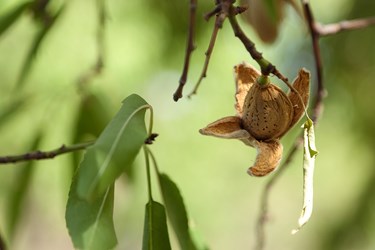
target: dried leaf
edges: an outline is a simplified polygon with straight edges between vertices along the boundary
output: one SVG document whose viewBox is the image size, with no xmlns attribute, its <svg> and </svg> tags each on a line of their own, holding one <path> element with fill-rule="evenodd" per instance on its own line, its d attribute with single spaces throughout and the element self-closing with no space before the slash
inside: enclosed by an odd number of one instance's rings
<svg viewBox="0 0 375 250">
<path fill-rule="evenodd" d="M 300 217 L 298 221 L 298 228 L 292 231 L 292 235 L 293 234 L 297 233 L 309 220 L 311 216 L 313 209 L 313 178 L 315 163 L 315 159 L 318 152 L 316 149 L 315 142 L 314 128 L 312 120 L 308 118 L 308 120 L 303 124 L 304 132 L 304 159 L 303 170 L 304 174 L 303 193 L 303 206 L 302 211 Z"/>
<path fill-rule="evenodd" d="M 242 1 L 249 6 L 248 10 L 242 15 L 245 19 L 255 30 L 260 38 L 263 42 L 270 43 L 274 42 L 277 37 L 280 24 L 283 18 L 285 0 L 263 0 L 265 1 L 257 0 L 244 0 Z"/>
</svg>

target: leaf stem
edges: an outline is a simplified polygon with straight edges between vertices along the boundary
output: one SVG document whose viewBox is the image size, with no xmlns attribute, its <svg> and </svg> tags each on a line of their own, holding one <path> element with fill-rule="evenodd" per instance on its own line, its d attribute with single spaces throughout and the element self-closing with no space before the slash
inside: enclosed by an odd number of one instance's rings
<svg viewBox="0 0 375 250">
<path fill-rule="evenodd" d="M 151 203 L 153 201 L 152 194 L 151 177 L 150 162 L 149 160 L 150 152 L 147 147 L 148 146 L 144 145 L 143 148 L 145 158 L 146 170 L 147 180 L 148 194 L 149 202 Z"/>
<path fill-rule="evenodd" d="M 156 159 L 154 155 L 147 145 L 144 146 L 144 147 L 147 151 L 151 158 L 153 164 L 155 168 L 155 170 L 158 175 L 160 174 L 157 162 L 156 163 Z"/>
<path fill-rule="evenodd" d="M 153 109 L 151 105 L 148 106 L 148 107 L 150 111 L 150 120 L 149 124 L 148 137 L 150 137 L 153 133 L 152 134 L 153 128 L 153 117 L 154 119 Z"/>
</svg>

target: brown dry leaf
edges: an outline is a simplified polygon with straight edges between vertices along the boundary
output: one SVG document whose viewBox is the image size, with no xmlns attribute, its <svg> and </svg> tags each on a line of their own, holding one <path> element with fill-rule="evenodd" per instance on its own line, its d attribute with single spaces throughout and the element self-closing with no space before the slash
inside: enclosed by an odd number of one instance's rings
<svg viewBox="0 0 375 250">
<path fill-rule="evenodd" d="M 244 12 L 243 16 L 246 21 L 254 28 L 261 40 L 267 43 L 271 43 L 274 42 L 278 34 L 279 26 L 283 18 L 285 0 L 274 0 L 275 9 L 276 11 L 275 16 L 272 16 L 270 12 L 267 8 L 265 1 L 261 0 L 243 0 L 242 3 L 248 6 L 248 10 Z"/>
</svg>

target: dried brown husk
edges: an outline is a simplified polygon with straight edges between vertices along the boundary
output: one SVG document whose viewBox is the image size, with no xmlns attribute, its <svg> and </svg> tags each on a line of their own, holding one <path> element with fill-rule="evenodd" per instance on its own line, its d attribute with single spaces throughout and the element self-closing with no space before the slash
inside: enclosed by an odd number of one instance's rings
<svg viewBox="0 0 375 250">
<path fill-rule="evenodd" d="M 274 170 L 278 166 L 280 162 L 282 157 L 283 147 L 279 140 L 275 140 L 268 142 L 256 142 L 255 148 L 257 149 L 257 154 L 255 162 L 253 166 L 248 169 L 248 174 L 255 176 L 262 177 L 260 176 L 265 176 Z"/>
<path fill-rule="evenodd" d="M 290 126 L 293 115 L 293 108 L 292 104 L 284 92 L 278 87 L 270 83 L 269 83 L 264 86 L 255 83 L 247 94 L 243 108 L 243 117 L 242 115 L 243 126 L 256 140 L 263 141 L 278 139 Z"/>
<path fill-rule="evenodd" d="M 234 67 L 236 86 L 236 101 L 235 108 L 237 112 L 237 116 L 228 116 L 211 123 L 204 128 L 200 130 L 200 134 L 222 138 L 231 139 L 239 139 L 247 145 L 257 149 L 257 155 L 253 166 L 248 169 L 248 173 L 253 176 L 265 176 L 276 169 L 280 162 L 282 157 L 283 148 L 279 139 L 293 127 L 303 114 L 309 98 L 309 89 L 310 73 L 302 68 L 293 83 L 293 87 L 298 93 L 291 91 L 287 95 L 279 88 L 271 83 L 266 83 L 261 85 L 256 81 L 262 74 L 250 64 L 242 63 Z"/>
</svg>

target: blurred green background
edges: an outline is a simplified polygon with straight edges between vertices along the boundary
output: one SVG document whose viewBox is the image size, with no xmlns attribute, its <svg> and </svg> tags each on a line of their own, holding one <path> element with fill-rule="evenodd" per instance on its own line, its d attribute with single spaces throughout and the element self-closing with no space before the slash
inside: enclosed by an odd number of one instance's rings
<svg viewBox="0 0 375 250">
<path fill-rule="evenodd" d="M 115 0 L 106 2 L 108 17 L 105 32 L 105 56 L 103 72 L 86 85 L 84 94 L 78 90 L 78 78 L 92 66 L 97 57 L 96 39 L 97 19 L 96 1 L 76 0 L 67 2 L 64 11 L 44 40 L 22 88 L 15 87 L 28 50 L 38 29 L 30 14 L 26 13 L 0 37 L 0 115 L 0 155 L 20 154 L 36 148 L 46 150 L 88 139 L 85 133 L 97 133 L 119 108 L 122 100 L 133 92 L 139 94 L 155 108 L 154 131 L 160 134 L 152 148 L 162 171 L 166 172 L 179 186 L 195 228 L 211 249 L 251 249 L 255 244 L 255 225 L 259 211 L 261 190 L 270 177 L 256 178 L 247 175 L 246 170 L 254 161 L 255 152 L 238 141 L 224 140 L 200 136 L 198 130 L 218 118 L 234 114 L 234 95 L 233 66 L 243 61 L 253 62 L 241 44 L 234 36 L 228 22 L 220 31 L 206 78 L 198 92 L 191 100 L 184 98 L 175 103 L 172 99 L 183 65 L 186 40 L 188 1 L 125 1 Z M 342 33 L 321 39 L 325 85 L 328 91 L 323 115 L 316 129 L 316 142 L 319 152 L 316 162 L 314 212 L 310 221 L 296 236 L 289 233 L 296 227 L 302 204 L 302 151 L 298 152 L 287 170 L 276 184 L 271 194 L 269 222 L 266 227 L 267 237 L 267 249 L 328 249 L 375 249 L 375 103 L 374 99 L 375 87 L 375 28 L 370 28 Z M 73 249 L 64 221 L 65 206 L 73 170 L 72 155 L 64 155 L 52 160 L 39 161 L 31 166 L 21 164 L 0 165 L 0 233 L 9 241 L 11 250 L 34 249 Z M 271 45 L 263 45 L 251 28 L 241 21 L 245 31 L 256 43 L 258 50 L 292 80 L 300 67 L 305 67 L 314 73 L 310 39 L 303 21 L 291 8 L 287 8 L 278 39 Z M 119 180 L 116 187 L 115 222 L 119 244 L 117 249 L 141 249 L 144 206 L 147 200 L 144 159 L 140 156 L 135 163 L 133 177 Z M 311 1 L 316 19 L 324 23 L 375 15 L 375 2 L 371 0 Z M 191 90 L 200 73 L 213 25 L 213 20 L 207 23 L 200 17 L 213 7 L 213 1 L 200 1 L 198 7 L 196 49 L 192 57 L 185 95 Z M 23 188 L 27 191 L 15 228 L 11 229 L 7 226 L 12 208 L 11 202 Z M 7 13 L 22 1 L 2 0 L 0 4 L 0 15 Z M 301 129 L 297 125 L 283 140 L 285 153 Z M 64 2 L 54 0 L 50 11 L 55 12 Z M 88 96 L 94 99 L 91 107 Z M 173 244 L 177 250 L 176 240 L 172 239 Z"/>
</svg>

